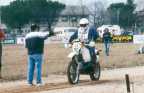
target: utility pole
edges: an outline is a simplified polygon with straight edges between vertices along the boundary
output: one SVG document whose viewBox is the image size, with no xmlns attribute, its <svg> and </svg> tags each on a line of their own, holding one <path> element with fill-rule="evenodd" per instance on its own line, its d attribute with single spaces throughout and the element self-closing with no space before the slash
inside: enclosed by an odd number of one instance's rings
<svg viewBox="0 0 144 93">
<path fill-rule="evenodd" d="M 127 75 L 126 73 L 125 77 L 127 90 L 127 93 L 131 93 L 130 82 L 128 73 Z"/>
<path fill-rule="evenodd" d="M 117 9 L 117 23 L 119 26 L 119 19 L 120 13 L 120 9 Z"/>
</svg>

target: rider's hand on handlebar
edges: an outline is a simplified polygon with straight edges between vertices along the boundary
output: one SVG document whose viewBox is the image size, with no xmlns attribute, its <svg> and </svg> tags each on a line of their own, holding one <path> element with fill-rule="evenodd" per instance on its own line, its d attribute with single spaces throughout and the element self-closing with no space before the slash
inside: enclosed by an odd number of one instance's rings
<svg viewBox="0 0 144 93">
<path fill-rule="evenodd" d="M 68 46 L 70 48 L 72 48 L 72 43 L 69 43 Z"/>
</svg>

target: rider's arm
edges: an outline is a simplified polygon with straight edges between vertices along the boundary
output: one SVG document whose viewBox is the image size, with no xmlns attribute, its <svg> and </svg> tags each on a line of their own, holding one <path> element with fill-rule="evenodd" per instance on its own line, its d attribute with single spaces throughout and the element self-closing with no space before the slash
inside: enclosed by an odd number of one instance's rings
<svg viewBox="0 0 144 93">
<path fill-rule="evenodd" d="M 70 37 L 69 42 L 70 44 L 74 39 L 78 38 L 78 31 L 77 31 Z"/>
</svg>

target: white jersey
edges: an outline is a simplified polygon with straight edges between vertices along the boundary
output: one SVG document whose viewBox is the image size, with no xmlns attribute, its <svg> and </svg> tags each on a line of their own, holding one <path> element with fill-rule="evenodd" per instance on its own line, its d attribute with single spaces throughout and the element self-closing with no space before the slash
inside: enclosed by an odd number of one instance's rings
<svg viewBox="0 0 144 93">
<path fill-rule="evenodd" d="M 78 39 L 79 39 L 84 42 L 87 42 L 88 40 L 89 28 L 85 29 L 83 28 L 79 28 L 78 31 Z"/>
</svg>

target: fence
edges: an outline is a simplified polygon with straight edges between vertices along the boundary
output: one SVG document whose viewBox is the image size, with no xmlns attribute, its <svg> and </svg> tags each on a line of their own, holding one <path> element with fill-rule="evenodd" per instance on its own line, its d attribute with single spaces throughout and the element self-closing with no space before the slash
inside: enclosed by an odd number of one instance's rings
<svg viewBox="0 0 144 93">
<path fill-rule="evenodd" d="M 143 44 L 144 42 L 144 35 L 127 35 L 123 36 L 119 35 L 120 36 L 113 36 L 112 38 L 112 42 L 115 43 L 130 43 L 139 44 Z M 15 37 L 17 38 L 12 38 L 3 40 L 3 44 L 19 44 L 17 45 L 21 44 L 20 45 L 25 43 L 25 37 Z M 52 36 L 54 37 L 49 37 L 45 42 L 46 44 L 53 43 L 65 43 L 69 41 L 67 39 L 67 41 L 62 37 L 56 36 Z M 102 43 L 102 38 L 98 38 L 97 41 L 97 42 Z"/>
</svg>

